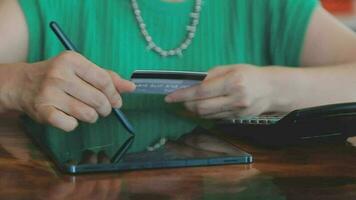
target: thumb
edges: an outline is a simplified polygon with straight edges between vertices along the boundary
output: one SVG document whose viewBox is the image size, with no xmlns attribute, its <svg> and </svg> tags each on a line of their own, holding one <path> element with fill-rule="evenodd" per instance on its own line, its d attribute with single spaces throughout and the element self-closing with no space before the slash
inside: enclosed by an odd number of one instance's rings
<svg viewBox="0 0 356 200">
<path fill-rule="evenodd" d="M 207 77 L 204 79 L 205 81 L 211 79 L 221 76 L 225 75 L 226 74 L 232 70 L 232 67 L 226 66 L 219 66 L 217 67 L 216 67 L 208 71 Z"/>
</svg>

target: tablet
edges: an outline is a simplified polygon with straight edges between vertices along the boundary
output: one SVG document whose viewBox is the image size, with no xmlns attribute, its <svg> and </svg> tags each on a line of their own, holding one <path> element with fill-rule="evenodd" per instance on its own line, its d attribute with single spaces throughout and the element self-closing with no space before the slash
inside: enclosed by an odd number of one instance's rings
<svg viewBox="0 0 356 200">
<path fill-rule="evenodd" d="M 61 171 L 72 174 L 96 172 L 102 172 L 149 169 L 163 168 L 189 167 L 234 164 L 248 164 L 253 162 L 252 156 L 228 141 L 211 133 L 205 128 L 200 128 L 200 123 L 172 115 L 169 107 L 159 105 L 164 104 L 164 95 L 176 90 L 197 84 L 206 77 L 206 73 L 192 72 L 152 71 L 136 71 L 131 78 L 137 85 L 135 93 L 130 94 L 131 101 L 126 100 L 122 109 L 138 132 L 135 137 L 130 137 L 125 131 L 115 117 L 111 116 L 100 120 L 95 124 L 82 124 L 72 133 L 65 133 L 52 127 L 38 124 L 27 117 L 22 118 L 27 131 L 27 133 L 32 139 L 56 164 Z M 143 106 L 136 102 L 137 98 L 146 103 L 153 105 Z M 120 160 L 114 160 L 121 152 L 126 152 Z M 165 134 L 155 135 L 158 130 Z M 183 131 L 181 134 L 176 131 Z M 147 108 L 152 110 L 145 110 Z M 190 129 L 192 127 L 199 127 Z"/>
<path fill-rule="evenodd" d="M 167 168 L 190 167 L 235 164 L 248 164 L 253 162 L 252 156 L 236 146 L 221 138 L 210 134 L 206 130 L 197 128 L 192 132 L 185 135 L 175 141 L 166 141 L 164 146 L 153 150 L 149 149 L 141 152 L 128 153 L 117 163 L 113 163 L 109 160 L 115 155 L 110 155 L 110 146 L 100 148 L 100 151 L 90 150 L 84 150 L 80 148 L 75 148 L 69 149 L 63 148 L 59 151 L 53 146 L 39 137 L 39 132 L 35 133 L 33 127 L 35 126 L 29 124 L 31 120 L 25 118 L 25 122 L 27 129 L 27 133 L 32 139 L 51 159 L 55 163 L 59 170 L 65 173 L 74 174 L 97 172 L 106 172 L 150 169 Z"/>
</svg>

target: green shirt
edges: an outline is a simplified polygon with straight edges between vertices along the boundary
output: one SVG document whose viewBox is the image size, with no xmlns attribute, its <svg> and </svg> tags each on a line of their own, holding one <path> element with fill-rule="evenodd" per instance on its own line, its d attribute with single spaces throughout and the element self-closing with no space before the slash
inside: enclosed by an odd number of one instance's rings
<svg viewBox="0 0 356 200">
<path fill-rule="evenodd" d="M 194 39 L 191 46 L 185 51 L 183 57 L 172 57 L 164 58 L 153 52 L 145 49 L 147 45 L 141 34 L 133 13 L 130 0 L 19 0 L 28 23 L 30 40 L 28 62 L 34 62 L 50 58 L 57 55 L 64 50 L 57 38 L 50 30 L 48 25 L 50 21 L 57 21 L 82 54 L 98 65 L 115 71 L 125 78 L 129 78 L 133 71 L 139 69 L 152 69 L 206 71 L 218 65 L 245 63 L 261 66 L 271 65 L 298 66 L 307 28 L 311 15 L 317 4 L 317 0 L 204 0 L 200 22 Z M 190 21 L 189 13 L 193 10 L 194 0 L 186 0 L 182 3 L 167 3 L 160 0 L 138 0 L 148 30 L 157 44 L 165 49 L 169 49 L 177 47 L 185 37 L 186 27 Z M 147 97 L 135 98 L 129 97 L 130 101 L 124 101 L 124 107 L 128 116 L 134 124 L 139 134 L 148 134 L 158 138 L 164 135 L 175 135 L 190 130 L 193 126 L 186 119 L 158 109 L 163 101 L 157 101 L 154 107 Z M 112 116 L 93 125 L 83 125 L 75 132 L 109 132 L 113 134 L 122 131 Z M 153 141 L 142 141 L 143 147 Z"/>
</svg>

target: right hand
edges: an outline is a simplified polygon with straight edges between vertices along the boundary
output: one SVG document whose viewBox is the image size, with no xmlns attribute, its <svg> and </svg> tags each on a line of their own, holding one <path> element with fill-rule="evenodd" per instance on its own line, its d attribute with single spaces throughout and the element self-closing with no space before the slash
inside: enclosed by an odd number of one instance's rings
<svg viewBox="0 0 356 200">
<path fill-rule="evenodd" d="M 121 92 L 129 92 L 135 90 L 135 85 L 131 82 L 123 79 L 114 72 L 105 70 L 92 63 L 78 53 L 67 51 L 52 59 L 34 64 L 30 64 L 23 68 L 23 75 L 19 82 L 19 87 L 15 88 L 16 92 L 17 106 L 20 110 L 25 112 L 37 121 L 49 124 L 53 126 L 68 132 L 74 130 L 78 125 L 78 120 L 90 123 L 95 123 L 99 116 L 107 116 L 111 113 L 112 107 L 118 108 L 122 106 Z"/>
</svg>

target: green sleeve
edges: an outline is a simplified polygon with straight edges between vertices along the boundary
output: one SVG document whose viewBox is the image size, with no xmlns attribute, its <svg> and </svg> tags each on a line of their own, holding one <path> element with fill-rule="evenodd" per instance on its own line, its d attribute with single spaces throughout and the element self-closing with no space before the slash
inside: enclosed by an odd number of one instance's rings
<svg viewBox="0 0 356 200">
<path fill-rule="evenodd" d="M 296 66 L 300 66 L 300 61 L 304 43 L 306 32 L 313 13 L 318 4 L 318 0 L 270 0 L 270 15 L 271 19 L 270 40 L 270 50 L 272 63 L 275 65 Z"/>
<path fill-rule="evenodd" d="M 41 23 L 42 19 L 41 20 L 41 15 L 39 1 L 33 0 L 18 0 L 20 7 L 21 7 L 25 17 L 28 28 L 29 34 L 29 43 L 28 62 L 35 62 L 40 60 L 41 59 L 41 55 L 43 51 L 43 27 Z"/>
</svg>

